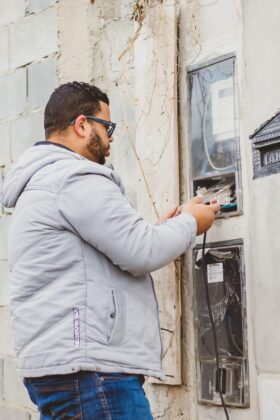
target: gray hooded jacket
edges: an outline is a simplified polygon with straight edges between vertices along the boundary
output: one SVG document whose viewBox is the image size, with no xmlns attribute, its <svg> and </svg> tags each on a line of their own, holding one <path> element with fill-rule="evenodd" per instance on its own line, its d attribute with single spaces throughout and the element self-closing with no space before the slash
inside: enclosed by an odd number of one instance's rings
<svg viewBox="0 0 280 420">
<path fill-rule="evenodd" d="M 146 223 L 126 199 L 120 178 L 112 169 L 92 162 L 72 151 L 54 144 L 43 142 L 28 149 L 5 178 L 2 193 L 3 204 L 7 207 L 14 207 L 9 242 L 8 257 L 11 276 L 10 295 L 10 307 L 12 318 L 12 330 L 17 358 L 17 371 L 20 376 L 33 377 L 55 374 L 66 374 L 81 370 L 138 373 L 164 379 L 161 364 L 161 343 L 157 304 L 150 272 L 168 264 L 194 244 L 196 232 L 196 222 L 190 214 L 185 213 L 156 226 Z"/>
</svg>

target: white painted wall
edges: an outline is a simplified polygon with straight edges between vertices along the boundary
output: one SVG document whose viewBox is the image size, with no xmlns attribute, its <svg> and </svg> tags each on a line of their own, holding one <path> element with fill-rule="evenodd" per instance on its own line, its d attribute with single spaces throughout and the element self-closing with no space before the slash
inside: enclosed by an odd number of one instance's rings
<svg viewBox="0 0 280 420">
<path fill-rule="evenodd" d="M 215 241 L 238 238 L 244 238 L 248 312 L 248 333 L 250 380 L 251 408 L 243 410 L 230 409 L 230 419 L 259 419 L 268 420 L 279 417 L 279 408 L 280 400 L 277 392 L 279 385 L 279 360 L 278 356 L 279 342 L 278 332 L 279 307 L 278 303 L 279 243 L 278 239 L 279 225 L 279 201 L 276 196 L 280 183 L 280 175 L 275 175 L 253 181 L 252 158 L 251 146 L 249 136 L 258 126 L 272 116 L 279 108 L 279 88 L 278 77 L 280 64 L 278 51 L 280 6 L 278 1 L 265 2 L 261 1 L 194 1 L 181 2 L 181 93 L 181 113 L 182 163 L 187 162 L 188 125 L 187 121 L 188 105 L 188 97 L 185 68 L 189 65 L 198 64 L 226 53 L 236 52 L 237 61 L 238 104 L 244 211 L 244 215 L 221 221 L 217 221 L 207 236 L 209 241 Z M 224 418 L 220 409 L 193 406 L 192 419 L 220 419 Z M 192 359 L 187 365 L 190 388 L 189 397 L 192 402 L 195 397 L 193 382 L 195 368 Z M 186 164 L 182 182 L 187 186 L 188 180 Z M 191 290 L 190 279 L 186 283 L 186 295 Z M 192 337 L 192 323 L 187 334 Z M 191 305 L 191 298 L 186 298 L 186 304 Z M 186 312 L 189 317 L 193 314 L 191 310 Z M 185 188 L 185 195 L 189 191 Z"/>
<path fill-rule="evenodd" d="M 244 133 L 247 140 L 247 156 L 250 166 L 248 173 L 248 179 L 250 195 L 250 213 L 248 219 L 248 227 L 250 235 L 250 257 L 251 269 L 250 286 L 252 305 L 252 322 L 255 338 L 256 367 L 258 374 L 261 420 L 269 420 L 279 417 L 280 398 L 279 394 L 280 378 L 280 363 L 279 354 L 280 340 L 278 332 L 280 309 L 278 304 L 280 263 L 279 258 L 280 246 L 278 237 L 280 232 L 279 211 L 279 199 L 277 195 L 280 185 L 280 175 L 273 175 L 252 181 L 251 151 L 248 137 L 258 126 L 269 118 L 279 109 L 280 87 L 278 81 L 278 77 L 280 69 L 280 59 L 277 46 L 280 35 L 279 23 L 280 13 L 280 6 L 278 1 L 272 0 L 265 2 L 259 0 L 244 2 L 243 27 L 244 81 L 243 87 L 244 97 Z"/>
<path fill-rule="evenodd" d="M 207 235 L 207 242 L 215 242 L 240 238 L 244 239 L 245 263 L 247 287 L 248 329 L 249 358 L 251 409 L 229 409 L 230 419 L 252 419 L 257 420 L 259 416 L 257 384 L 257 379 L 255 365 L 255 353 L 252 314 L 252 293 L 250 288 L 251 270 L 251 249 L 249 230 L 249 216 L 250 196 L 248 182 L 248 173 L 251 167 L 251 157 L 247 150 L 248 139 L 244 133 L 243 120 L 243 113 L 244 59 L 242 44 L 243 24 L 242 17 L 242 3 L 237 0 L 232 1 L 224 0 L 213 1 L 203 0 L 192 0 L 188 2 L 180 1 L 180 67 L 181 71 L 180 86 L 181 97 L 180 102 L 181 141 L 182 189 L 185 197 L 189 196 L 188 147 L 190 141 L 188 120 L 189 114 L 189 94 L 186 82 L 187 75 L 186 70 L 189 66 L 197 65 L 230 53 L 236 53 L 237 103 L 237 109 L 240 138 L 240 147 L 242 171 L 243 199 L 244 214 L 230 219 L 217 220 Z M 218 420 L 224 418 L 223 409 L 215 407 L 208 407 L 194 403 L 196 399 L 196 371 L 194 351 L 193 319 L 192 304 L 192 279 L 190 258 L 186 258 L 187 272 L 185 279 L 184 295 L 186 324 L 184 347 L 186 354 L 186 379 L 188 387 L 187 397 L 190 405 L 190 419 L 209 420 Z M 202 238 L 198 238 L 198 242 L 202 242 Z"/>
<path fill-rule="evenodd" d="M 243 215 L 215 223 L 208 236 L 209 241 L 244 238 L 248 312 L 248 330 L 251 409 L 230 409 L 230 420 L 278 420 L 280 401 L 279 393 L 280 375 L 278 320 L 280 315 L 278 278 L 280 245 L 278 239 L 280 202 L 277 196 L 280 184 L 280 174 L 253 181 L 251 144 L 248 136 L 279 108 L 280 86 L 278 79 L 280 72 L 280 57 L 278 53 L 280 6 L 278 0 L 177 0 L 180 30 L 179 38 L 180 152 L 182 201 L 189 196 L 188 161 L 189 128 L 188 123 L 188 91 L 186 81 L 186 67 L 233 52 L 237 55 L 238 107 L 243 191 Z M 78 3 L 73 0 L 17 0 L 10 2 L 0 0 L 0 97 L 0 176 L 12 160 L 16 160 L 23 150 L 43 136 L 42 123 L 44 105 L 55 84 L 73 80 L 91 81 L 108 93 L 111 100 L 112 119 L 118 123 L 113 149 L 113 164 L 124 180 L 130 200 L 140 207 L 138 189 L 138 168 L 133 146 L 141 141 L 138 117 L 145 106 L 145 100 L 139 102 L 141 91 L 135 87 L 141 62 L 141 53 L 146 61 L 151 39 L 141 39 L 141 49 L 137 50 L 137 72 L 135 65 L 134 48 L 120 60 L 120 56 L 138 27 L 131 17 L 135 1 L 129 0 L 82 0 Z M 192 280 L 190 270 L 190 256 L 186 256 L 183 274 L 182 301 L 182 386 L 146 384 L 146 388 L 156 417 L 166 420 L 222 420 L 225 416 L 220 408 L 197 405 L 192 303 Z M 25 391 L 15 376 L 13 354 L 10 340 L 7 301 L 8 278 L 6 249 L 9 214 L 1 207 L 0 215 L 0 418 L 24 420 L 37 417 L 28 401 Z M 153 121 L 146 119 L 145 135 L 150 131 L 156 133 L 160 120 Z M 169 164 L 168 171 L 175 174 L 175 163 Z M 149 145 L 145 140 L 145 151 L 149 156 Z M 157 201 L 165 197 L 163 191 L 161 196 L 157 191 Z M 152 158 L 158 149 L 151 148 Z M 164 0 L 165 6 L 173 2 Z M 148 85 L 144 84 L 143 95 Z M 175 37 L 167 32 L 167 37 Z"/>
</svg>

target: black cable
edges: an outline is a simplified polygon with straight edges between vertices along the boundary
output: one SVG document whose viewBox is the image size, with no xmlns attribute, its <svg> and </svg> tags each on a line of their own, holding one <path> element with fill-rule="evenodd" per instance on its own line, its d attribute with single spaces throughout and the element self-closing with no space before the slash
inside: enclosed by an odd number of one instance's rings
<svg viewBox="0 0 280 420">
<path fill-rule="evenodd" d="M 217 380 L 217 384 L 220 397 L 222 406 L 224 410 L 225 414 L 227 420 L 230 420 L 226 405 L 224 401 L 224 399 L 221 388 L 220 379 L 220 367 L 218 347 L 217 340 L 217 336 L 216 329 L 213 317 L 211 306 L 209 290 L 207 278 L 207 273 L 206 269 L 205 256 L 206 231 L 204 234 L 202 252 L 202 259 L 203 281 L 204 279 L 206 298 L 209 315 L 210 320 L 212 328 L 214 346 L 216 363 L 217 375 L 216 374 Z"/>
</svg>

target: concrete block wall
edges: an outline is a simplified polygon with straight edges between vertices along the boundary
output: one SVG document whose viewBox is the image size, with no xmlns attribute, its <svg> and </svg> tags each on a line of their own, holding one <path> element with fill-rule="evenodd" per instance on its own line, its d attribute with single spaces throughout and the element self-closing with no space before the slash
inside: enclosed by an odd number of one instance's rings
<svg viewBox="0 0 280 420">
<path fill-rule="evenodd" d="M 1 55 L 0 68 L 0 181 L 11 164 L 16 161 L 23 152 L 37 141 L 44 139 L 43 120 L 43 113 L 44 107 L 51 93 L 57 85 L 57 57 L 58 53 L 57 8 L 57 0 L 15 0 L 8 2 L 4 0 L 0 0 L 0 49 Z M 10 316 L 8 306 L 9 274 L 7 256 L 7 240 L 10 222 L 10 210 L 3 208 L 0 202 L 0 329 L 1 333 L 0 344 L 0 420 L 34 420 L 40 418 L 34 406 L 30 401 L 22 381 L 17 377 L 15 367 L 15 357 L 12 347 L 12 339 L 10 335 Z"/>
<path fill-rule="evenodd" d="M 93 29 L 91 39 L 93 47 L 91 82 L 103 90 L 109 95 L 110 103 L 111 117 L 117 124 L 112 145 L 112 163 L 116 171 L 121 177 L 125 184 L 126 193 L 131 203 L 136 207 L 137 203 L 136 185 L 138 181 L 137 172 L 138 163 L 131 144 L 135 142 L 135 104 L 135 72 L 133 54 L 133 48 L 121 58 L 122 54 L 127 47 L 129 41 L 133 35 L 135 29 L 134 24 L 131 19 L 134 1 L 130 0 L 111 1 L 95 0 L 92 7 L 92 16 L 91 25 Z"/>
<path fill-rule="evenodd" d="M 0 180 L 10 164 L 17 160 L 24 150 L 38 140 L 43 139 L 43 108 L 59 77 L 60 83 L 75 80 L 91 81 L 109 94 L 110 98 L 112 119 L 118 123 L 113 146 L 113 164 L 125 183 L 130 200 L 136 205 L 137 163 L 128 139 L 134 140 L 134 129 L 140 121 L 135 121 L 135 107 L 139 106 L 135 100 L 135 74 L 133 50 L 118 60 L 135 31 L 132 15 L 134 0 L 0 0 Z M 248 225 L 246 218 L 239 227 L 248 244 L 252 231 L 252 246 L 248 254 L 253 255 L 255 267 L 248 272 L 247 279 L 254 287 L 248 289 L 248 297 L 259 309 L 248 315 L 256 318 L 255 325 L 257 361 L 255 366 L 253 333 L 250 326 L 249 344 L 251 351 L 250 365 L 251 379 L 251 410 L 232 409 L 230 415 L 232 419 L 259 419 L 256 383 L 255 377 L 258 370 L 260 397 L 263 401 L 261 420 L 272 420 L 280 418 L 279 409 L 280 371 L 277 353 L 279 338 L 276 334 L 279 310 L 275 291 L 278 268 L 276 264 L 279 247 L 274 227 L 279 227 L 279 205 L 276 199 L 271 207 L 271 197 L 279 187 L 279 176 L 263 179 L 252 183 L 250 171 L 251 159 L 251 146 L 246 143 L 249 134 L 262 122 L 274 113 L 278 106 L 279 98 L 277 83 L 279 59 L 274 55 L 280 8 L 277 0 L 273 0 L 266 21 L 267 31 L 259 31 L 259 42 L 254 42 L 256 35 L 255 28 L 264 25 L 264 6 L 261 0 L 247 0 L 244 17 L 237 6 L 240 2 L 194 0 L 182 1 L 180 3 L 180 30 L 181 56 L 183 50 L 187 58 L 181 57 L 180 113 L 186 121 L 188 113 L 184 69 L 188 64 L 201 61 L 235 50 L 246 62 L 246 79 L 241 73 L 239 83 L 241 94 L 246 81 L 245 104 L 241 108 L 246 133 L 242 147 L 244 181 L 245 201 L 252 226 Z M 25 389 L 15 373 L 15 363 L 10 332 L 10 319 L 7 305 L 9 282 L 7 259 L 7 238 L 11 212 L 0 205 L 0 420 L 34 420 L 38 418 L 38 414 L 28 399 Z M 216 420 L 224 418 L 221 408 L 198 407 L 195 383 L 195 366 L 193 350 L 192 296 L 190 282 L 185 282 L 183 289 L 183 386 L 172 387 L 148 384 L 149 395 L 156 417 L 164 420 L 195 419 Z M 232 221 L 225 221 L 228 227 L 223 234 L 237 235 Z M 259 55 L 258 63 L 269 63 L 269 77 L 265 77 L 262 66 L 256 66 L 256 59 Z M 224 30 L 225 23 L 232 20 L 230 14 L 237 17 L 237 21 Z M 182 144 L 188 129 L 186 122 L 180 135 Z M 238 25 L 242 25 L 243 40 L 237 40 Z M 252 199 L 255 217 L 248 211 Z M 271 43 L 264 43 L 269 32 Z M 187 405 L 186 411 L 181 411 L 181 405 Z M 250 259 L 246 259 L 246 266 L 250 268 Z M 255 230 L 256 219 L 260 228 Z M 275 30 L 270 24 L 275 21 Z M 189 183 L 187 178 L 180 181 Z M 262 61 L 262 53 L 267 59 Z"/>
</svg>

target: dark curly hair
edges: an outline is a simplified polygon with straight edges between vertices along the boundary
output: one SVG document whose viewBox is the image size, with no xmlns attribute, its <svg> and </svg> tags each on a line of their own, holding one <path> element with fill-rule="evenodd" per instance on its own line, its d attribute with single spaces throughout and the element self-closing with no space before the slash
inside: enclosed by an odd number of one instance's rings
<svg viewBox="0 0 280 420">
<path fill-rule="evenodd" d="M 105 102 L 109 106 L 109 100 L 106 94 L 96 87 L 87 83 L 74 81 L 74 82 L 64 84 L 58 87 L 52 94 L 45 108 L 44 121 L 45 134 L 47 139 L 52 133 L 65 130 L 69 126 L 70 122 L 81 114 L 88 115 L 93 115 L 99 111 L 100 111 L 100 106 L 99 101 Z"/>
</svg>

